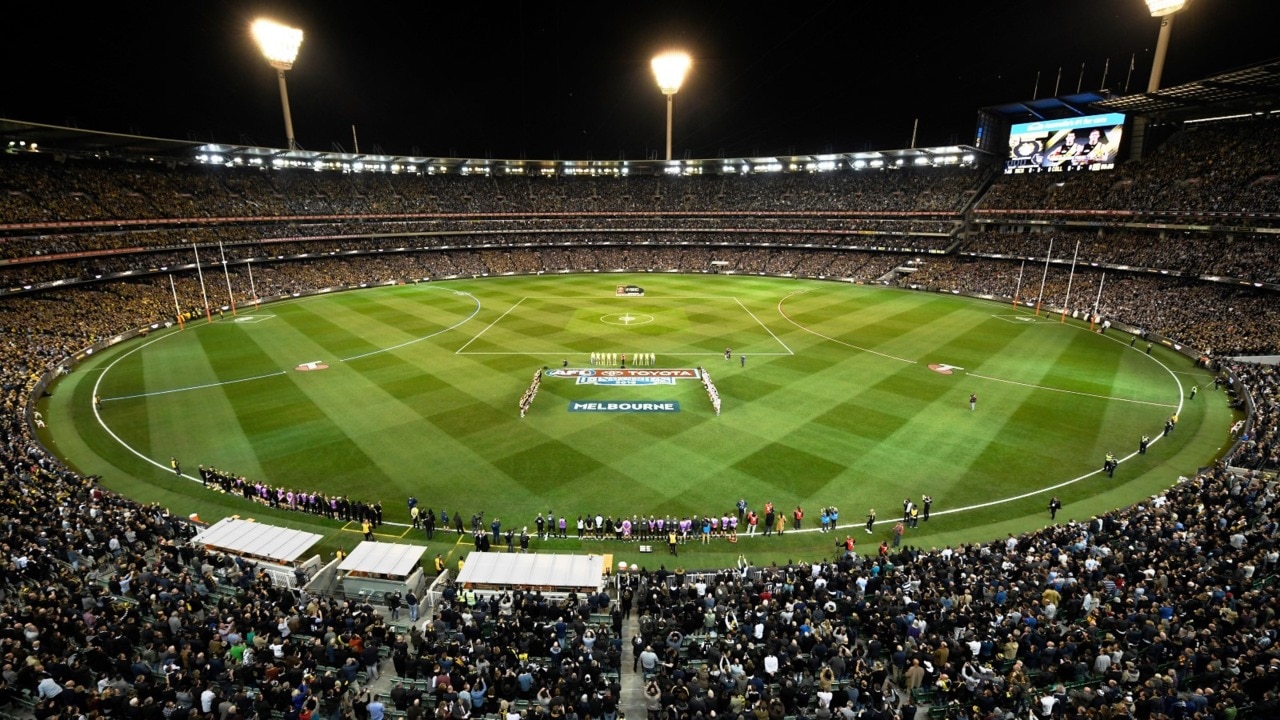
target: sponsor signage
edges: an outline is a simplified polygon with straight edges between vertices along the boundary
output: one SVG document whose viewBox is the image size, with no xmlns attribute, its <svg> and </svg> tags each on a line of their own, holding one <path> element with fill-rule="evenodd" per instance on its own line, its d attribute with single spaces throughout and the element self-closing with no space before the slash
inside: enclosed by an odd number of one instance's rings
<svg viewBox="0 0 1280 720">
<path fill-rule="evenodd" d="M 676 384 L 676 378 L 672 377 L 598 377 L 580 376 L 576 378 L 576 385 L 618 386 L 648 386 L 665 385 L 672 386 Z"/>
<path fill-rule="evenodd" d="M 573 412 L 597 412 L 604 413 L 627 412 L 680 412 L 680 405 L 678 401 L 570 401 L 568 411 Z"/>
<path fill-rule="evenodd" d="M 642 287 L 634 285 L 618 285 L 615 290 L 616 296 L 622 297 L 625 296 L 644 296 L 644 290 Z"/>
<path fill-rule="evenodd" d="M 600 378 L 659 378 L 696 379 L 700 378 L 699 370 L 695 368 L 675 368 L 653 369 L 633 368 L 629 369 L 575 368 L 552 368 L 544 371 L 545 377 L 566 378 L 595 377 Z"/>
</svg>

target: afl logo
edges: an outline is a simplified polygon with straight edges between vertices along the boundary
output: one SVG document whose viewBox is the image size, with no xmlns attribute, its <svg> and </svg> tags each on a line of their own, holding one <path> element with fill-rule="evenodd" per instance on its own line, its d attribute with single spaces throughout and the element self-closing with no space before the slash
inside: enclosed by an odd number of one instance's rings
<svg viewBox="0 0 1280 720">
<path fill-rule="evenodd" d="M 298 365 L 294 370 L 304 372 L 328 369 L 329 367 L 326 363 L 319 361 L 313 361 Z"/>
<path fill-rule="evenodd" d="M 933 371 L 945 375 L 949 375 L 953 374 L 953 370 L 963 370 L 963 368 L 946 364 L 931 364 L 927 367 Z"/>
</svg>

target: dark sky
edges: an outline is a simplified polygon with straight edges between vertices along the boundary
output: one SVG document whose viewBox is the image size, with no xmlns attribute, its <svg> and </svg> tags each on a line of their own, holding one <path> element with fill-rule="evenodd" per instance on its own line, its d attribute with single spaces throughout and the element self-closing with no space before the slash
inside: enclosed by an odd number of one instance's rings
<svg viewBox="0 0 1280 720">
<path fill-rule="evenodd" d="M 353 124 L 363 152 L 501 158 L 642 159 L 664 151 L 665 103 L 649 71 L 649 59 L 660 49 L 677 45 L 695 57 L 691 75 L 675 100 L 675 156 L 704 157 L 836 152 L 905 147 L 919 117 L 918 146 L 973 142 L 976 113 L 983 106 L 1031 98 L 1040 71 L 1039 97 L 1050 95 L 1061 66 L 1061 93 L 1075 92 L 1084 62 L 1083 90 L 1101 88 L 1103 65 L 1110 57 L 1109 88 L 1123 92 L 1131 54 L 1138 57 L 1129 90 L 1145 90 L 1159 27 L 1141 0 L 959 0 L 949 3 L 851 1 L 758 3 L 704 1 L 572 2 L 335 2 L 324 0 L 145 2 L 128 3 L 22 3 L 5 9 L 6 38 L 0 45 L 6 78 L 0 93 L 0 117 L 114 132 L 283 147 L 285 140 L 275 71 L 262 59 L 248 34 L 249 21 L 262 14 L 303 29 L 306 34 L 296 65 L 287 75 L 297 141 L 309 150 L 353 149 Z M 1194 0 L 1175 20 L 1163 85 L 1168 86 L 1280 56 L 1273 32 L 1277 0 Z"/>
</svg>

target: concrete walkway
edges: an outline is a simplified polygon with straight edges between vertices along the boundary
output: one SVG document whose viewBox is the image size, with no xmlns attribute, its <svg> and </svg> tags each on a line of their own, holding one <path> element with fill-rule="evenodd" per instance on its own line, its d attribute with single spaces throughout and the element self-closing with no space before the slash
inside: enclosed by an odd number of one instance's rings
<svg viewBox="0 0 1280 720">
<path fill-rule="evenodd" d="M 621 696 L 619 700 L 619 711 L 629 720 L 646 720 L 647 716 L 645 706 L 643 672 L 638 669 L 633 671 L 631 638 L 638 634 L 638 614 L 633 610 L 631 616 L 624 621 L 622 642 L 624 648 L 620 671 Z"/>
</svg>

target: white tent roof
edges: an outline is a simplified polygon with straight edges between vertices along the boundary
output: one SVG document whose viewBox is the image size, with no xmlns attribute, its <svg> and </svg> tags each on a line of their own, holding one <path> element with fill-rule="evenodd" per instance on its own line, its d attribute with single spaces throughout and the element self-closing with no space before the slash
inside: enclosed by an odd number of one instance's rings
<svg viewBox="0 0 1280 720">
<path fill-rule="evenodd" d="M 350 554 L 338 566 L 341 571 L 388 575 L 401 578 L 407 577 L 414 572 L 427 548 L 416 545 L 365 541 L 357 545 Z"/>
<path fill-rule="evenodd" d="M 605 557 L 601 555 L 547 554 L 523 554 L 475 552 L 469 554 L 457 578 L 458 584 L 522 587 L 586 589 L 595 590 L 602 586 L 605 572 Z"/>
<path fill-rule="evenodd" d="M 233 518 L 225 518 L 197 535 L 191 542 L 214 547 L 240 555 L 252 556 L 283 564 L 295 561 L 322 539 L 323 535 Z"/>
</svg>

